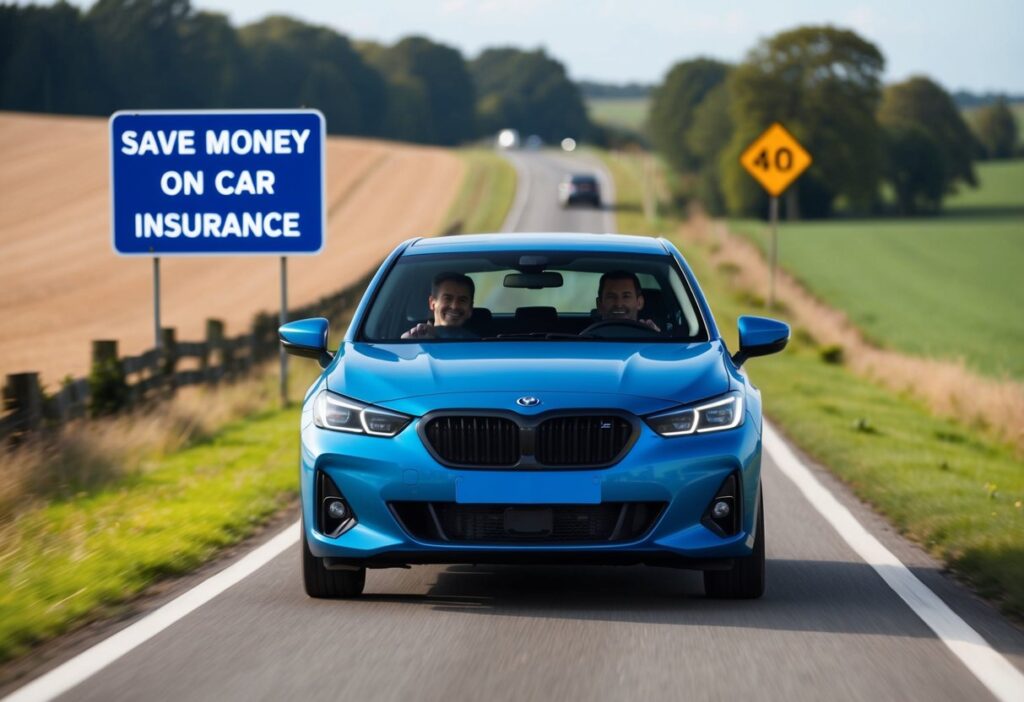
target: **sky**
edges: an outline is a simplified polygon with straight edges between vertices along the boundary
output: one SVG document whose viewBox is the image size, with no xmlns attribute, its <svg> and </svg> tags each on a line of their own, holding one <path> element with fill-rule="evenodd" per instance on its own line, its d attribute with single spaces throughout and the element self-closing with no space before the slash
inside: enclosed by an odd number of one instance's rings
<svg viewBox="0 0 1024 702">
<path fill-rule="evenodd" d="M 405 36 L 419 34 L 460 49 L 469 59 L 487 47 L 512 46 L 530 50 L 541 47 L 565 65 L 572 79 L 617 83 L 629 82 L 658 83 L 675 62 L 702 55 L 736 63 L 758 40 L 800 25 L 829 24 L 851 29 L 878 46 L 886 59 L 885 82 L 899 81 L 916 74 L 928 75 L 948 89 L 1024 94 L 1024 0 L 773 0 L 769 1 L 691 0 L 286 0 L 192 0 L 193 8 L 225 13 L 236 27 L 273 14 L 284 14 L 313 23 L 327 25 L 354 39 L 392 43 Z M 91 0 L 74 0 L 81 7 L 91 6 Z"/>
</svg>

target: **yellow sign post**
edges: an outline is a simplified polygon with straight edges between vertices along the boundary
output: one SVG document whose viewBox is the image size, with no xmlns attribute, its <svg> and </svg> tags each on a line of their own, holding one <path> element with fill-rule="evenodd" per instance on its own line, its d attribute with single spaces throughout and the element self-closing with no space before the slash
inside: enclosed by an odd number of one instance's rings
<svg viewBox="0 0 1024 702">
<path fill-rule="evenodd" d="M 768 299 L 769 308 L 774 304 L 775 274 L 777 259 L 777 238 L 778 198 L 812 163 L 812 157 L 781 124 L 776 122 L 755 139 L 740 157 L 740 163 L 761 185 L 770 194 L 771 252 L 770 288 Z"/>
</svg>

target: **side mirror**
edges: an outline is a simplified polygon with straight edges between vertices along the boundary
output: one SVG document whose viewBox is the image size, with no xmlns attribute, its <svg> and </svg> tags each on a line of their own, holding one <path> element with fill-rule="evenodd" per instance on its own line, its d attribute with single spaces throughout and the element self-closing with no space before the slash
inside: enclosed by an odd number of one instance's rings
<svg viewBox="0 0 1024 702">
<path fill-rule="evenodd" d="M 279 327 L 279 338 L 285 350 L 290 354 L 302 357 L 317 359 L 321 367 L 326 367 L 334 356 L 327 349 L 329 324 L 326 318 L 310 318 L 287 323 Z"/>
<path fill-rule="evenodd" d="M 739 349 L 732 357 L 733 362 L 738 369 L 748 358 L 776 353 L 784 349 L 788 342 L 790 335 L 789 325 L 779 321 L 767 318 L 752 316 L 741 316 L 738 320 L 739 342 Z"/>
</svg>

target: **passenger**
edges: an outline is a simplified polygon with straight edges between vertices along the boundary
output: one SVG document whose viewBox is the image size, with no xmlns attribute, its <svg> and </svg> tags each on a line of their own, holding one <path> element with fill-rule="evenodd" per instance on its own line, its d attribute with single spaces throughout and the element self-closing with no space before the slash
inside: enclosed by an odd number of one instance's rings
<svg viewBox="0 0 1024 702">
<path fill-rule="evenodd" d="M 596 306 L 601 319 L 605 321 L 625 320 L 638 322 L 660 333 L 660 329 L 651 319 L 639 319 L 638 315 L 644 306 L 644 298 L 638 277 L 633 273 L 621 269 L 603 274 L 600 279 Z"/>
<path fill-rule="evenodd" d="M 433 320 L 415 325 L 412 329 L 402 334 L 401 339 L 439 338 L 444 339 L 475 339 L 479 336 L 463 326 L 472 316 L 475 285 L 471 278 L 461 273 L 443 272 L 434 277 L 432 290 L 428 300 L 428 306 L 433 315 Z"/>
</svg>

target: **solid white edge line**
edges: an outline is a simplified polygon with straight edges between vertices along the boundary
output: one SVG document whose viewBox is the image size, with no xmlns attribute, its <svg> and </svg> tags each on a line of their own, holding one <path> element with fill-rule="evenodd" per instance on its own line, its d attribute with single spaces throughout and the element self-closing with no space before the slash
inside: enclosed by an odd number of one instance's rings
<svg viewBox="0 0 1024 702">
<path fill-rule="evenodd" d="M 262 567 L 299 541 L 300 522 L 295 522 L 270 540 L 228 567 L 126 628 L 104 640 L 3 698 L 2 702 L 42 702 L 54 699 L 75 687 L 118 659 L 150 639 Z"/>
<path fill-rule="evenodd" d="M 794 453 L 769 423 L 765 420 L 763 434 L 764 448 L 786 477 L 792 481 L 808 501 L 829 523 L 849 546 L 865 561 L 938 637 L 970 671 L 997 699 L 1007 701 L 1024 701 L 1024 675 L 925 585 L 890 551 L 861 525 L 849 510 L 832 495 Z"/>
</svg>

